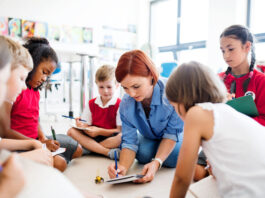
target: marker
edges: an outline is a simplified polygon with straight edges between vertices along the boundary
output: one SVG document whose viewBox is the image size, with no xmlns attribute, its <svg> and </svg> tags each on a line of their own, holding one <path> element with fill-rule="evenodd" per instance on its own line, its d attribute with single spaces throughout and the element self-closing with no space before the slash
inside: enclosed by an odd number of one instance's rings
<svg viewBox="0 0 265 198">
<path fill-rule="evenodd" d="M 75 118 L 70 116 L 62 115 L 62 117 L 71 119 L 75 119 Z M 79 119 L 79 120 L 79 121 L 86 122 L 88 121 L 81 119 Z"/>
<path fill-rule="evenodd" d="M 52 135 L 54 140 L 56 140 L 56 136 L 55 131 L 51 125 L 51 129 Z"/>
<path fill-rule="evenodd" d="M 115 163 L 115 169 L 117 173 L 116 176 L 117 179 L 118 177 L 118 172 L 117 171 L 118 167 L 117 162 L 117 154 L 115 149 L 114 153 Z"/>
</svg>

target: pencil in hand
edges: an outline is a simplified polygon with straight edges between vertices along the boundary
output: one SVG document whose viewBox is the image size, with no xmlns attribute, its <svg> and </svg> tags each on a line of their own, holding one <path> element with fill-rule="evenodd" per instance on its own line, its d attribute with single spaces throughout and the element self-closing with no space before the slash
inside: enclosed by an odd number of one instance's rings
<svg viewBox="0 0 265 198">
<path fill-rule="evenodd" d="M 51 125 L 51 129 L 52 135 L 54 140 L 56 140 L 56 136 L 55 131 Z"/>
</svg>

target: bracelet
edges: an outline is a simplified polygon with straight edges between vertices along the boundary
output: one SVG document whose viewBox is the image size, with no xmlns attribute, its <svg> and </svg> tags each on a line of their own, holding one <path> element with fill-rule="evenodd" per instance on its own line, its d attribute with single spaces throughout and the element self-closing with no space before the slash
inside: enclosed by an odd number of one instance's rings
<svg viewBox="0 0 265 198">
<path fill-rule="evenodd" d="M 153 158 L 152 161 L 158 161 L 159 163 L 159 170 L 162 166 L 163 162 L 160 158 Z"/>
</svg>

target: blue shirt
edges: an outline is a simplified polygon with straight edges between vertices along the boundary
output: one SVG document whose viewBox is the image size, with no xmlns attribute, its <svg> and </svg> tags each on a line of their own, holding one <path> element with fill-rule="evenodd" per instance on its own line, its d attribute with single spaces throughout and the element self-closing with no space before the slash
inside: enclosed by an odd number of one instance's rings
<svg viewBox="0 0 265 198">
<path fill-rule="evenodd" d="M 125 94 L 120 104 L 120 115 L 122 123 L 122 148 L 127 148 L 136 152 L 137 152 L 139 143 L 137 133 L 137 129 L 144 137 L 155 140 L 160 140 L 163 138 L 171 139 L 178 142 L 178 133 L 181 133 L 183 130 L 183 122 L 177 114 L 172 106 L 167 99 L 164 91 L 166 82 L 165 77 L 164 79 L 160 78 L 154 87 L 151 104 L 150 105 L 151 111 L 150 109 L 149 119 L 147 119 L 141 102 L 138 102 L 127 94 Z"/>
</svg>

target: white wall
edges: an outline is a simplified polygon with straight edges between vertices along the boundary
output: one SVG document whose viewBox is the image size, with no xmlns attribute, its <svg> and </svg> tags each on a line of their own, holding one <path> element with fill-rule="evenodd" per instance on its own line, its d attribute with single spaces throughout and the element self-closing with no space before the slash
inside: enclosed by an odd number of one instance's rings
<svg viewBox="0 0 265 198">
<path fill-rule="evenodd" d="M 140 46 L 147 41 L 148 31 L 148 0 L 0 0 L 0 16 L 20 18 L 30 20 L 47 22 L 49 24 L 88 27 L 92 27 L 94 40 L 96 45 L 98 44 L 102 25 L 118 28 L 126 29 L 129 24 L 136 24 L 138 33 L 137 36 L 137 46 Z M 74 51 L 78 51 L 82 52 L 88 50 L 90 54 L 98 49 L 93 46 L 86 47 L 79 45 L 64 45 L 60 44 L 60 46 L 54 44 L 55 49 L 64 50 L 68 49 Z"/>
<path fill-rule="evenodd" d="M 209 0 L 209 21 L 208 38 L 207 42 L 208 56 L 208 65 L 211 66 L 217 73 L 223 67 L 223 71 L 227 66 L 223 60 L 220 48 L 219 39 L 220 35 L 225 28 L 231 25 L 235 24 L 239 24 L 246 25 L 246 21 L 247 1 L 245 0 Z"/>
</svg>

